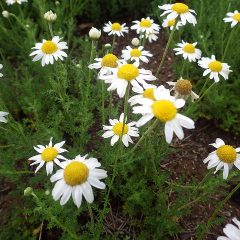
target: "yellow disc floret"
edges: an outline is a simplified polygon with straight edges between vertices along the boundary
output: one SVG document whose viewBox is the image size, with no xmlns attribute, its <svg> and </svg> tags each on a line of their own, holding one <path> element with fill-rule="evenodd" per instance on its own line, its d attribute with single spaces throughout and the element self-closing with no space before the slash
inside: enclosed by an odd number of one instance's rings
<svg viewBox="0 0 240 240">
<path fill-rule="evenodd" d="M 89 170 L 87 166 L 84 163 L 76 161 L 73 161 L 65 167 L 64 172 L 64 176 L 65 182 L 69 185 L 73 186 L 81 184 L 85 182 L 86 182 L 87 179 L 89 175 Z"/>
<path fill-rule="evenodd" d="M 129 81 L 133 80 L 134 79 L 139 75 L 139 71 L 137 67 L 132 64 L 124 64 L 126 65 L 122 65 L 119 69 L 117 74 L 119 78 Z"/>
<path fill-rule="evenodd" d="M 195 46 L 192 44 L 188 43 L 183 47 L 183 51 L 187 53 L 194 53 L 195 51 Z"/>
<path fill-rule="evenodd" d="M 175 86 L 175 90 L 181 95 L 187 95 L 191 94 L 192 89 L 192 85 L 190 81 L 188 80 L 183 79 L 179 79 L 176 83 Z"/>
<path fill-rule="evenodd" d="M 240 22 L 240 13 L 235 13 L 237 14 L 234 14 L 232 18 L 237 21 Z"/>
<path fill-rule="evenodd" d="M 169 19 L 167 23 L 168 27 L 174 26 L 176 22 L 176 20 L 174 19 L 170 20 Z"/>
<path fill-rule="evenodd" d="M 113 23 L 111 27 L 113 29 L 111 30 L 117 31 L 121 31 L 122 29 L 121 25 L 118 23 Z"/>
<path fill-rule="evenodd" d="M 176 116 L 177 112 L 177 110 L 175 106 L 171 101 L 167 100 L 158 100 L 160 101 L 155 101 L 152 105 L 152 111 L 155 117 L 159 119 L 160 121 L 165 122 L 172 120 Z"/>
<path fill-rule="evenodd" d="M 156 101 L 155 97 L 154 96 L 154 88 L 150 88 L 146 89 L 143 93 L 143 97 L 145 98 L 152 99 L 150 100 Z"/>
<path fill-rule="evenodd" d="M 211 71 L 216 72 L 220 72 L 222 69 L 222 63 L 219 61 L 213 61 L 211 62 L 210 62 L 208 66 Z"/>
<path fill-rule="evenodd" d="M 101 65 L 102 67 L 106 67 L 115 68 L 118 66 L 118 62 L 117 64 L 118 58 L 113 54 L 107 54 L 102 58 Z"/>
<path fill-rule="evenodd" d="M 120 135 L 124 134 L 123 135 L 128 133 L 128 127 L 125 123 L 124 126 L 124 130 L 123 127 L 123 123 L 116 123 L 113 127 L 113 131 L 115 135 Z"/>
<path fill-rule="evenodd" d="M 140 23 L 140 27 L 147 28 L 151 27 L 151 25 L 152 25 L 150 20 L 148 19 L 142 19 Z"/>
<path fill-rule="evenodd" d="M 237 152 L 236 151 L 232 146 L 228 145 L 222 145 L 224 146 L 219 147 L 216 152 L 216 153 L 220 160 L 226 163 L 232 163 L 236 160 L 237 156 Z"/>
<path fill-rule="evenodd" d="M 176 3 L 172 5 L 172 10 L 178 13 L 178 14 L 182 14 L 188 12 L 189 11 L 189 7 L 185 4 L 181 3 Z"/>
<path fill-rule="evenodd" d="M 52 41 L 45 41 L 42 45 L 41 49 L 43 53 L 47 54 L 51 54 L 55 53 L 58 49 L 58 48 L 57 44 Z"/>
<path fill-rule="evenodd" d="M 142 53 L 139 49 L 135 48 L 136 49 L 132 49 L 130 53 L 131 57 L 139 57 L 143 54 Z"/>
<path fill-rule="evenodd" d="M 52 161 L 57 157 L 58 153 L 58 151 L 53 147 L 48 147 L 46 148 L 45 148 L 43 152 L 41 154 L 42 159 L 46 162 Z"/>
</svg>

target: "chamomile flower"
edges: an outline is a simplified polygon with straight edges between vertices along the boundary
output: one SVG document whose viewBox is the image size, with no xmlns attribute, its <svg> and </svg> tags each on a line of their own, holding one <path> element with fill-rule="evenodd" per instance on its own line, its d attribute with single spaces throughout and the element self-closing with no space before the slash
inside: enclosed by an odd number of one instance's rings
<svg viewBox="0 0 240 240">
<path fill-rule="evenodd" d="M 43 66 L 54 63 L 54 59 L 56 61 L 59 59 L 63 61 L 63 57 L 67 57 L 67 54 L 62 50 L 68 49 L 67 43 L 65 42 L 61 42 L 60 40 L 62 39 L 58 36 L 55 36 L 51 39 L 53 40 L 43 40 L 42 43 L 37 43 L 36 42 L 35 47 L 31 48 L 36 50 L 30 54 L 30 56 L 34 56 L 33 60 L 34 62 L 40 60 L 41 58 L 41 62 L 42 66 Z"/>
<path fill-rule="evenodd" d="M 221 236 L 216 239 L 219 240 L 240 240 L 240 221 L 237 220 L 237 218 L 233 218 L 232 220 L 234 224 L 228 224 L 224 227 L 223 231 L 226 236 L 225 238 L 225 236 Z"/>
<path fill-rule="evenodd" d="M 205 57 L 203 57 L 198 61 L 198 65 L 203 68 L 206 69 L 203 74 L 203 76 L 210 74 L 210 79 L 214 79 L 215 82 L 219 82 L 219 73 L 226 81 L 228 78 L 228 76 L 231 71 L 232 73 L 232 70 L 230 70 L 230 66 L 228 64 L 220 62 L 221 61 L 216 60 L 215 56 L 213 55 L 212 54 L 211 58 Z"/>
<path fill-rule="evenodd" d="M 170 30 L 174 30 L 173 29 L 176 23 L 176 19 L 171 19 L 167 20 L 169 19 L 164 19 L 162 25 L 164 28 L 170 28 Z M 181 21 L 177 21 L 176 29 L 178 30 L 180 26 L 181 27 L 182 26 Z"/>
<path fill-rule="evenodd" d="M 158 33 L 160 29 L 160 26 L 158 24 L 154 23 L 154 20 L 153 20 L 148 17 L 146 18 L 142 18 L 141 21 L 135 20 L 137 21 L 133 21 L 134 25 L 132 26 L 131 27 L 132 30 L 136 30 L 137 34 L 145 33 L 146 34 L 152 33 L 153 31 Z"/>
<path fill-rule="evenodd" d="M 120 37 L 120 36 L 124 36 L 124 33 L 128 33 L 128 27 L 126 27 L 126 23 L 122 24 L 122 25 L 119 23 L 118 22 L 112 23 L 109 20 L 108 24 L 107 22 L 103 28 L 103 31 L 108 33 L 108 35 L 116 35 Z"/>
<path fill-rule="evenodd" d="M 173 4 L 166 4 L 161 6 L 157 6 L 160 7 L 158 8 L 165 11 L 160 15 L 163 16 L 167 14 L 167 19 L 170 20 L 175 19 L 179 17 L 181 21 L 182 25 L 186 25 L 187 21 L 188 22 L 191 24 L 196 25 L 197 21 L 196 22 L 196 17 L 192 14 L 196 14 L 196 12 L 188 7 L 189 6 L 183 3 L 177 3 Z"/>
<path fill-rule="evenodd" d="M 26 0 L 6 0 L 7 5 L 13 5 L 15 3 L 21 4 L 25 2 L 29 2 Z"/>
<path fill-rule="evenodd" d="M 139 127 L 144 125 L 154 117 L 165 124 L 165 136 L 167 143 L 171 143 L 173 137 L 173 133 L 175 133 L 179 139 L 183 139 L 184 137 L 183 127 L 189 129 L 194 129 L 194 121 L 189 118 L 178 113 L 178 109 L 183 107 L 186 102 L 182 99 L 177 99 L 170 95 L 170 91 L 163 86 L 161 86 L 154 90 L 154 96 L 156 101 L 150 99 L 144 98 L 139 100 L 138 103 L 142 105 L 133 107 L 133 113 L 137 114 L 141 114 L 143 115 L 137 123 L 136 126 Z"/>
<path fill-rule="evenodd" d="M 34 148 L 39 154 L 32 157 L 27 160 L 34 161 L 34 162 L 30 164 L 33 165 L 39 164 L 35 171 L 35 173 L 41 168 L 42 168 L 45 163 L 46 165 L 46 169 L 47 175 L 52 174 L 53 170 L 53 164 L 55 163 L 60 166 L 61 166 L 59 159 L 63 160 L 67 160 L 66 158 L 61 155 L 61 153 L 68 151 L 67 150 L 62 148 L 63 144 L 64 146 L 65 141 L 63 141 L 54 145 L 53 146 L 52 139 L 51 137 L 50 140 L 49 144 L 45 146 L 41 145 L 38 145 L 35 147 Z"/>
<path fill-rule="evenodd" d="M 223 179 L 227 179 L 229 172 L 230 168 L 231 170 L 234 164 L 240 171 L 240 156 L 239 151 L 240 153 L 240 147 L 236 148 L 236 150 L 233 146 L 229 145 L 226 145 L 224 141 L 222 139 L 218 138 L 217 138 L 215 143 L 209 144 L 212 145 L 215 149 L 216 147 L 216 150 L 210 153 L 207 158 L 205 158 L 203 162 L 208 164 L 207 168 L 209 169 L 217 167 L 214 173 L 214 174 L 223 168 Z"/>
<path fill-rule="evenodd" d="M 233 13 L 231 12 L 227 13 L 227 17 L 223 19 L 225 23 L 226 22 L 231 22 L 231 28 L 232 28 L 238 24 L 240 23 L 240 14 L 236 9 Z"/>
<path fill-rule="evenodd" d="M 139 99 L 146 98 L 148 98 L 154 101 L 156 100 L 154 96 L 154 89 L 156 89 L 156 86 L 154 85 L 149 85 L 146 89 L 142 88 L 138 89 L 139 88 L 133 88 L 135 87 L 132 88 L 133 92 L 137 93 L 137 95 L 132 96 L 128 101 L 130 104 L 132 106 L 138 103 Z"/>
<path fill-rule="evenodd" d="M 149 43 L 153 43 L 152 42 L 157 40 L 158 38 L 158 36 L 159 32 L 152 30 L 153 31 L 149 31 L 147 34 L 146 32 L 144 37 L 144 35 L 140 35 L 140 37 L 141 39 L 145 37 L 149 42 Z"/>
<path fill-rule="evenodd" d="M 166 83 L 170 84 L 168 85 L 173 87 L 170 91 L 174 90 L 174 94 L 175 98 L 180 99 L 188 100 L 187 99 L 190 95 L 192 100 L 193 101 L 199 98 L 199 97 L 196 93 L 192 91 L 192 85 L 190 81 L 185 79 L 182 79 L 182 78 L 174 82 L 168 82 Z"/>
<path fill-rule="evenodd" d="M 116 89 L 119 96 L 121 98 L 125 95 L 126 89 L 129 83 L 134 87 L 137 88 L 141 88 L 140 84 L 145 88 L 146 88 L 150 85 L 145 81 L 153 81 L 157 78 L 153 76 L 151 71 L 143 69 L 139 69 L 136 65 L 127 63 L 122 61 L 117 68 L 112 69 L 112 74 L 106 76 L 102 76 L 101 79 L 105 81 L 105 83 L 109 83 L 111 85 L 108 87 L 108 91 L 111 91 Z"/>
<path fill-rule="evenodd" d="M 143 50 L 145 48 L 142 46 L 137 47 L 139 48 L 132 48 L 129 46 L 127 46 L 126 49 L 122 50 L 122 56 L 121 56 L 125 61 L 129 61 L 129 60 L 136 64 L 138 67 L 140 63 L 140 61 L 147 63 L 149 62 L 149 60 L 148 58 L 153 56 L 149 51 Z"/>
<path fill-rule="evenodd" d="M 123 112 L 120 116 L 119 120 L 115 119 L 110 119 L 109 121 L 111 125 L 112 126 L 103 126 L 103 130 L 107 131 L 101 136 L 104 138 L 110 138 L 111 136 L 111 146 L 112 146 L 120 139 L 121 139 L 123 143 L 127 148 L 129 145 L 129 143 L 133 143 L 131 137 L 139 137 L 138 130 L 138 128 L 134 127 L 136 123 L 134 122 L 127 123 L 123 124 L 124 119 L 124 115 Z"/>
<path fill-rule="evenodd" d="M 6 116 L 10 113 L 6 112 L 0 111 L 0 122 L 8 123 L 7 122 Z"/>
<path fill-rule="evenodd" d="M 118 66 L 118 57 L 111 53 L 109 53 L 107 54 L 101 58 L 96 58 L 94 59 L 95 63 L 89 65 L 88 68 L 91 69 L 99 69 L 98 78 L 101 79 L 101 75 L 102 76 L 106 75 L 111 74 L 111 69 L 113 68 L 117 68 Z"/>
<path fill-rule="evenodd" d="M 185 60 L 188 59 L 190 63 L 191 62 L 196 62 L 196 60 L 201 58 L 201 50 L 196 48 L 197 42 L 193 43 L 184 42 L 182 39 L 182 43 L 177 43 L 177 46 L 179 47 L 172 49 L 176 52 L 175 55 L 183 55 L 183 57 Z"/>
<path fill-rule="evenodd" d="M 50 179 L 51 182 L 56 182 L 56 183 L 52 191 L 53 200 L 58 201 L 60 198 L 60 204 L 63 205 L 67 203 L 72 195 L 73 202 L 78 208 L 81 206 L 82 200 L 83 195 L 88 203 L 92 203 L 94 199 L 93 191 L 92 186 L 99 189 L 105 189 L 105 184 L 99 180 L 107 178 L 107 172 L 104 170 L 99 168 L 101 165 L 96 158 L 92 158 L 86 159 L 87 155 L 83 156 L 77 155 L 74 160 L 68 160 L 61 163 L 61 169 L 56 172 Z"/>
<path fill-rule="evenodd" d="M 4 65 L 0 64 L 0 70 L 4 67 L 2 66 Z M 0 77 L 3 77 L 3 75 L 4 74 L 0 73 Z"/>
</svg>

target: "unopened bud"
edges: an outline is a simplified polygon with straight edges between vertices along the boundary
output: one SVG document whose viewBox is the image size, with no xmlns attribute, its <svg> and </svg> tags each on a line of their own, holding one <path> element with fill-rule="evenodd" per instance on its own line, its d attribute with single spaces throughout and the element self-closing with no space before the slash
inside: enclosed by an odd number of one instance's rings
<svg viewBox="0 0 240 240">
<path fill-rule="evenodd" d="M 89 35 L 90 39 L 94 40 L 98 40 L 100 38 L 101 34 L 101 30 L 95 29 L 97 28 L 92 27 L 89 32 Z"/>
<path fill-rule="evenodd" d="M 131 42 L 133 46 L 139 46 L 140 42 L 138 38 L 133 38 Z"/>
<path fill-rule="evenodd" d="M 57 18 L 57 16 L 55 12 L 54 14 L 51 10 L 47 12 L 44 14 L 44 19 L 48 21 L 49 22 L 54 22 Z"/>
</svg>

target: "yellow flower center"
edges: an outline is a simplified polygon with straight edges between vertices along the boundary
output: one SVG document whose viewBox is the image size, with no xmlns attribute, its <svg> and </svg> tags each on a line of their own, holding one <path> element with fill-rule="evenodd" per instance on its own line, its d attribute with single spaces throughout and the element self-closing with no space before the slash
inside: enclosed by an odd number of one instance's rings
<svg viewBox="0 0 240 240">
<path fill-rule="evenodd" d="M 168 27 L 174 26 L 176 22 L 176 20 L 174 19 L 170 20 L 169 19 L 167 23 Z"/>
<path fill-rule="evenodd" d="M 159 119 L 160 121 L 164 122 L 172 120 L 176 116 L 177 112 L 177 110 L 175 106 L 171 101 L 167 100 L 159 100 L 154 102 L 151 107 L 152 107 L 152 111 L 155 117 Z"/>
<path fill-rule="evenodd" d="M 46 148 L 45 148 L 43 152 L 41 154 L 42 159 L 46 162 L 52 161 L 57 157 L 58 153 L 58 151 L 53 147 L 48 147 Z"/>
<path fill-rule="evenodd" d="M 192 44 L 188 44 L 190 43 L 186 44 L 183 48 L 183 51 L 187 53 L 194 53 L 195 51 L 195 46 Z"/>
<path fill-rule="evenodd" d="M 45 41 L 42 45 L 41 49 L 43 53 L 47 54 L 51 54 L 55 53 L 58 49 L 58 48 L 57 44 L 52 41 Z"/>
<path fill-rule="evenodd" d="M 237 21 L 240 22 L 240 13 L 235 13 L 237 14 L 234 14 L 232 18 Z"/>
<path fill-rule="evenodd" d="M 73 186 L 81 184 L 85 182 L 86 182 L 87 179 L 89 175 L 89 170 L 87 166 L 83 163 L 77 161 L 73 161 L 65 167 L 64 172 L 64 176 L 65 182 L 69 185 Z"/>
<path fill-rule="evenodd" d="M 179 94 L 184 95 L 189 95 L 191 93 L 192 89 L 192 85 L 190 81 L 188 80 L 183 79 L 179 79 L 176 83 L 175 85 L 175 89 Z"/>
<path fill-rule="evenodd" d="M 122 135 L 122 131 L 123 133 L 123 135 L 128 133 L 128 127 L 125 123 L 124 126 L 124 130 L 123 127 L 123 123 L 116 123 L 113 127 L 113 131 L 115 135 Z"/>
<path fill-rule="evenodd" d="M 152 25 L 150 20 L 148 19 L 142 19 L 140 23 L 140 27 L 147 28 L 151 27 L 151 25 Z"/>
<path fill-rule="evenodd" d="M 156 101 L 155 97 L 154 96 L 154 88 L 150 88 L 146 89 L 143 93 L 143 97 L 145 98 L 152 99 L 150 100 Z"/>
<path fill-rule="evenodd" d="M 113 29 L 111 30 L 117 31 L 121 31 L 122 28 L 120 24 L 118 23 L 113 23 L 111 27 Z"/>
<path fill-rule="evenodd" d="M 101 65 L 102 67 L 106 67 L 115 68 L 119 65 L 117 64 L 118 58 L 113 54 L 107 54 L 102 58 Z"/>
<path fill-rule="evenodd" d="M 211 71 L 216 72 L 220 72 L 222 69 L 222 63 L 219 61 L 213 61 L 211 62 L 210 62 L 208 66 Z"/>
<path fill-rule="evenodd" d="M 220 160 L 226 163 L 232 163 L 236 160 L 237 154 L 236 150 L 231 146 L 229 145 L 224 145 L 220 147 L 219 147 L 216 152 L 216 153 Z"/>
<path fill-rule="evenodd" d="M 139 57 L 143 54 L 142 53 L 139 49 L 135 48 L 136 49 L 132 49 L 130 53 L 131 56 L 134 57 Z"/>
<path fill-rule="evenodd" d="M 172 5 L 172 10 L 178 13 L 178 14 L 182 14 L 188 12 L 189 11 L 189 7 L 185 4 L 181 3 L 176 3 Z"/>
<path fill-rule="evenodd" d="M 132 64 L 124 64 L 126 65 L 122 65 L 119 69 L 117 74 L 119 78 L 129 81 L 133 80 L 134 79 L 139 75 L 139 71 L 137 67 L 136 67 Z"/>
</svg>

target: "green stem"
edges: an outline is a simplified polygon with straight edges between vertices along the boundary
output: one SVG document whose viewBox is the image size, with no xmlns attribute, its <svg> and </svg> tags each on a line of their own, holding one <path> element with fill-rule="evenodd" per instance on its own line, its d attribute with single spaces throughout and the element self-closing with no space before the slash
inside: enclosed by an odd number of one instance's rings
<svg viewBox="0 0 240 240">
<path fill-rule="evenodd" d="M 199 93 L 199 96 L 201 96 L 201 94 L 202 94 L 210 79 L 208 78 L 205 82 Z"/>
<path fill-rule="evenodd" d="M 211 169 L 204 177 L 201 181 L 194 189 L 192 194 L 193 194 L 199 190 L 199 188 L 202 188 L 203 182 L 204 184 L 207 179 L 212 173 Z"/>
<path fill-rule="evenodd" d="M 53 39 L 54 36 L 52 27 L 52 23 L 48 23 L 48 26 L 50 34 Z"/>
<path fill-rule="evenodd" d="M 104 126 L 105 122 L 105 92 L 104 85 L 104 81 L 101 81 L 102 93 L 102 123 Z"/>
<path fill-rule="evenodd" d="M 208 92 L 215 84 L 215 82 L 213 82 L 204 92 L 202 95 L 202 97 L 201 95 L 199 99 L 197 99 L 197 102 L 199 102 Z"/>
<path fill-rule="evenodd" d="M 89 203 L 87 203 L 89 213 L 91 221 L 92 229 L 94 229 L 94 218 L 93 214 L 92 209 Z"/>
<path fill-rule="evenodd" d="M 185 70 L 186 61 L 184 59 L 182 66 L 180 77 L 183 78 L 184 68 Z"/>
<path fill-rule="evenodd" d="M 91 71 L 92 73 L 91 69 L 88 69 L 88 76 L 87 80 L 86 93 L 86 99 L 88 99 L 90 94 L 90 90 L 91 78 Z M 93 61 L 94 55 L 94 41 L 92 40 L 91 46 L 91 50 L 89 63 L 90 65 Z"/>
<path fill-rule="evenodd" d="M 111 53 L 112 52 L 113 54 L 114 48 L 114 47 L 116 39 L 116 35 L 113 35 L 112 49 Z"/>
<path fill-rule="evenodd" d="M 123 125 L 122 129 L 121 138 L 121 140 L 123 135 L 126 122 L 126 120 L 128 112 L 128 101 L 129 97 L 130 87 L 131 86 L 129 82 L 128 83 L 125 95 L 124 106 L 124 112 Z"/>
<path fill-rule="evenodd" d="M 113 94 L 111 90 L 110 94 L 109 105 L 110 105 L 109 112 L 109 118 L 111 118 L 112 110 Z"/>
</svg>

